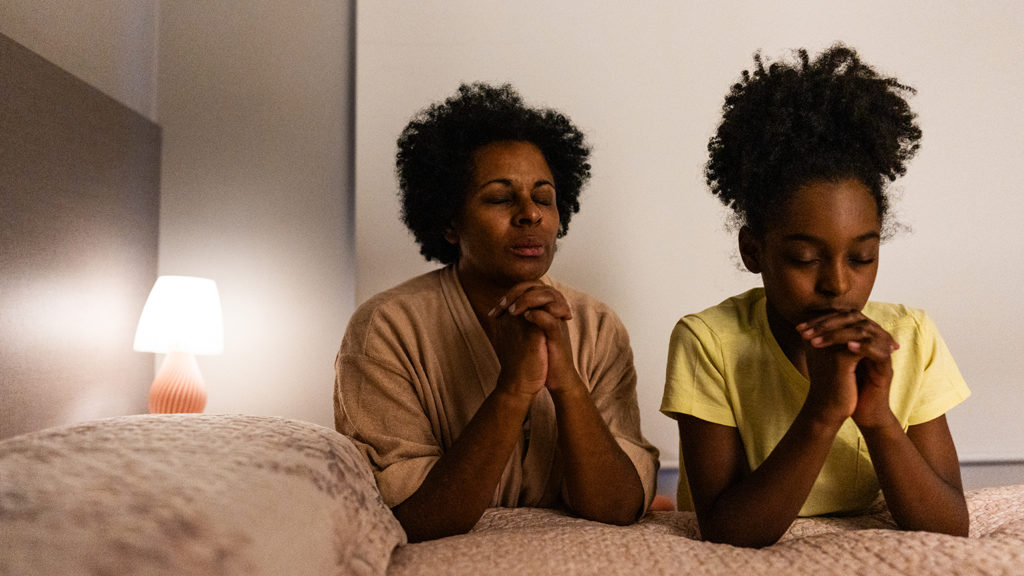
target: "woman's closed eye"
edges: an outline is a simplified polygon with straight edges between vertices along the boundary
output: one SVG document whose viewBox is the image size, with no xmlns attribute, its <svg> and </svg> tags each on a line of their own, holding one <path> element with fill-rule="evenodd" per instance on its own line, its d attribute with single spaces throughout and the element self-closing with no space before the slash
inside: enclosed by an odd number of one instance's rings
<svg viewBox="0 0 1024 576">
<path fill-rule="evenodd" d="M 488 195 L 483 198 L 483 202 L 487 204 L 499 205 L 511 203 L 514 200 L 511 194 L 500 193 L 502 194 L 496 194 Z"/>
</svg>

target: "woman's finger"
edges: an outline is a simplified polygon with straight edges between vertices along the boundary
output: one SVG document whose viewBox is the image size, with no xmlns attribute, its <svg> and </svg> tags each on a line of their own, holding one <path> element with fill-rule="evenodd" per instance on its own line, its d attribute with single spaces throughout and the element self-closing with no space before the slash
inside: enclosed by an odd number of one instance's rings
<svg viewBox="0 0 1024 576">
<path fill-rule="evenodd" d="M 536 286 L 547 286 L 538 280 L 518 283 L 507 292 L 502 297 L 488 313 L 489 317 L 497 317 L 501 315 L 525 292 Z"/>
<path fill-rule="evenodd" d="M 548 313 L 562 320 L 568 320 L 572 318 L 571 309 L 562 294 L 552 287 L 542 284 L 527 287 L 521 291 L 517 290 L 517 295 L 512 299 L 512 292 L 500 301 L 492 316 L 496 316 L 506 312 L 513 315 L 520 315 L 529 310 L 543 309 Z"/>
</svg>

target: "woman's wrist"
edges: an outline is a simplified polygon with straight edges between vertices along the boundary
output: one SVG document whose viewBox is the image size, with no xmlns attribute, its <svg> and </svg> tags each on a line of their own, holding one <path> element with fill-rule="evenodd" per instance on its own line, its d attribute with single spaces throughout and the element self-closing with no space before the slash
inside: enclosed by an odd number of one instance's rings
<svg viewBox="0 0 1024 576">
<path fill-rule="evenodd" d="M 568 403 L 585 399 L 589 400 L 589 391 L 578 375 L 574 373 L 569 377 L 555 381 L 549 380 L 547 386 L 552 398 L 556 405 Z"/>
</svg>

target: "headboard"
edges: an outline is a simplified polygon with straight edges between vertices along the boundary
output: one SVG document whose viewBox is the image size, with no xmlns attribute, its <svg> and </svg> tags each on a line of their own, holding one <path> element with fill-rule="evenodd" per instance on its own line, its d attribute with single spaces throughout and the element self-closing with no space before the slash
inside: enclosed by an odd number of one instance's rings
<svg viewBox="0 0 1024 576">
<path fill-rule="evenodd" d="M 145 411 L 148 386 L 153 376 L 153 356 L 131 350 L 135 325 L 157 272 L 161 135 L 160 127 L 8 38 L 0 34 L 0 438 L 50 426 L 101 417 Z"/>
</svg>

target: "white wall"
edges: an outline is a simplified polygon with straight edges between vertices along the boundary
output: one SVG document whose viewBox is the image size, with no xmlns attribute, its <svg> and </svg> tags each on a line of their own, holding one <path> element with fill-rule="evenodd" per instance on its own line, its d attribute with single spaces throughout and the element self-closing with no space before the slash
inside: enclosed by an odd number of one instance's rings
<svg viewBox="0 0 1024 576">
<path fill-rule="evenodd" d="M 353 216 L 351 202 L 352 19 L 351 2 L 308 0 L 302 2 L 175 0 L 160 3 L 159 116 L 164 135 L 162 184 L 160 274 L 188 274 L 213 278 L 218 284 L 224 312 L 225 354 L 198 358 L 210 394 L 206 412 L 235 412 L 293 417 L 333 427 L 333 362 L 354 302 Z"/>
<path fill-rule="evenodd" d="M 887 243 L 874 298 L 922 306 L 935 318 L 973 391 L 973 397 L 948 415 L 963 460 L 1024 459 L 1024 398 L 1018 378 L 1024 371 L 1022 301 L 1016 293 L 1024 279 L 1023 195 L 1015 186 L 1024 148 L 1024 109 L 1017 100 L 1024 87 L 1024 4 L 1015 1 L 949 2 L 873 0 L 862 2 L 586 2 L 439 0 L 418 2 L 382 0 L 359 3 L 357 61 L 357 214 L 358 301 L 429 267 L 399 221 L 393 162 L 397 135 L 413 113 L 453 92 L 459 81 L 511 81 L 529 101 L 565 110 L 592 138 L 594 177 L 555 261 L 553 274 L 604 299 L 619 312 L 631 333 L 640 377 L 640 400 L 645 432 L 669 462 L 678 457 L 674 422 L 659 414 L 668 337 L 675 320 L 758 283 L 760 279 L 737 269 L 733 234 L 724 228 L 725 213 L 706 190 L 701 171 L 726 91 L 759 47 L 772 57 L 798 46 L 818 51 L 838 39 L 855 46 L 867 61 L 919 89 L 912 102 L 924 131 L 924 147 L 898 188 L 906 194 L 896 205 L 897 216 L 914 230 Z"/>
<path fill-rule="evenodd" d="M 54 0 L 3 0 L 0 4 L 0 32 L 11 38 L 151 120 L 155 120 L 157 15 L 159 0 L 100 0 L 77 2 Z"/>
</svg>

